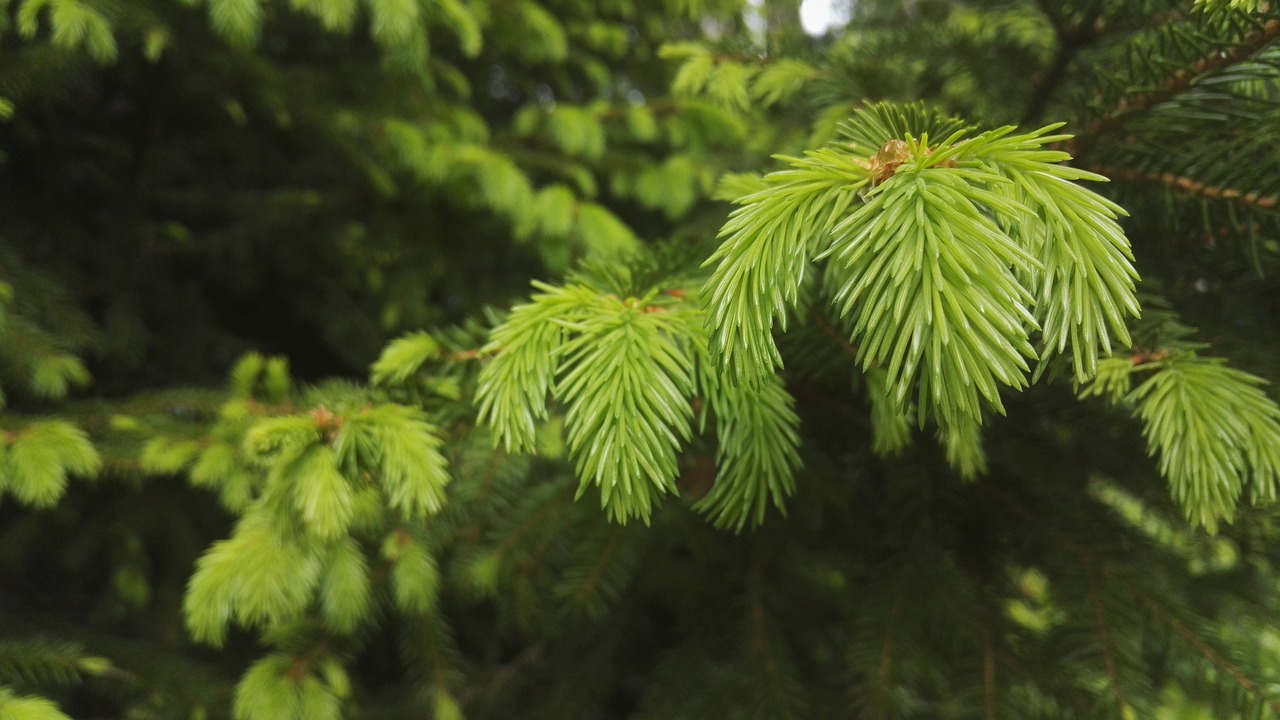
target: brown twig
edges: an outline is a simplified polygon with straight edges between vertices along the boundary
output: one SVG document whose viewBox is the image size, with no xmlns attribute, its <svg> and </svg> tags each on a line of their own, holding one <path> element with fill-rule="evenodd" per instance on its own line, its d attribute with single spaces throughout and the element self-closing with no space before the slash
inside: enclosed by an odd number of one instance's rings
<svg viewBox="0 0 1280 720">
<path fill-rule="evenodd" d="M 1085 571 L 1095 612 L 1095 618 L 1098 628 L 1098 634 L 1099 644 L 1103 651 L 1107 673 L 1111 681 L 1111 688 L 1122 709 L 1129 706 L 1123 694 L 1115 661 L 1113 655 L 1113 649 L 1106 621 L 1105 610 L 1102 604 L 1092 564 L 1088 556 L 1081 554 L 1079 560 Z"/>
<path fill-rule="evenodd" d="M 1215 200 L 1229 201 L 1256 210 L 1273 210 L 1280 206 L 1280 198 L 1273 196 L 1265 196 L 1255 192 L 1245 192 L 1235 188 L 1216 186 L 1199 182 L 1191 178 L 1170 173 L 1162 173 L 1151 171 L 1103 166 L 1090 166 L 1089 170 L 1113 179 L 1131 182 L 1145 182 L 1159 184 L 1195 196 Z"/>
</svg>

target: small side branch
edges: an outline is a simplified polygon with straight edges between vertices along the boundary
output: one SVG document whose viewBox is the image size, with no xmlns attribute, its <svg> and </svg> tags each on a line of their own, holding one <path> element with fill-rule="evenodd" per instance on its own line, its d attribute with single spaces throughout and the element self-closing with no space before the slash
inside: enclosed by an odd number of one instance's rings
<svg viewBox="0 0 1280 720">
<path fill-rule="evenodd" d="M 984 696 L 985 716 L 986 720 L 997 720 L 996 699 L 996 684 L 995 663 L 996 657 L 990 624 L 984 624 L 984 666 L 983 670 L 984 684 Z"/>
<path fill-rule="evenodd" d="M 897 630 L 902 608 L 903 582 L 914 573 L 914 566 L 909 564 L 904 568 L 904 572 L 894 593 L 894 597 L 885 626 L 885 636 L 881 648 L 877 680 L 881 687 L 887 687 L 890 681 L 894 656 L 895 635 Z"/>
<path fill-rule="evenodd" d="M 1107 673 L 1110 680 L 1113 694 L 1122 709 L 1129 707 L 1122 690 L 1105 613 L 1092 564 L 1087 556 L 1081 555 L 1079 559 L 1085 571 L 1088 582 L 1091 600 L 1094 607 L 1098 634 L 1098 640 L 1103 652 Z"/>
<path fill-rule="evenodd" d="M 572 594 L 569 601 L 570 606 L 582 607 L 603 578 L 607 566 L 613 559 L 621 544 L 623 530 L 623 526 L 614 524 L 610 526 L 609 539 L 606 545 L 600 552 L 591 570 Z"/>
<path fill-rule="evenodd" d="M 858 350 L 833 325 L 829 320 L 814 308 L 810 308 L 809 314 L 815 325 L 836 345 L 840 348 L 842 352 L 854 360 L 858 361 Z"/>
<path fill-rule="evenodd" d="M 1165 624 L 1171 628 L 1217 669 L 1233 679 L 1238 686 L 1252 696 L 1265 703 L 1272 713 L 1280 716 L 1280 703 L 1268 697 L 1257 684 L 1233 664 L 1205 642 L 1198 634 L 1181 622 L 1157 602 L 1126 583 L 1120 582 L 1121 586 Z"/>
</svg>

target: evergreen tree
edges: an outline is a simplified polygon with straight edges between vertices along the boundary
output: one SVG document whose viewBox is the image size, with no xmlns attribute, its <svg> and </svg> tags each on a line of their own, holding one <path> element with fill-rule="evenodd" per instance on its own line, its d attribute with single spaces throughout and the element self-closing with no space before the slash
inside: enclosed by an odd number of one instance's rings
<svg viewBox="0 0 1280 720">
<path fill-rule="evenodd" d="M 204 0 L 0 0 L 0 661 L 0 720 L 116 716 L 134 718 L 1253 718 L 1280 717 L 1275 493 L 1280 479 L 1280 408 L 1274 400 L 1280 176 L 1280 13 L 1264 0 L 985 0 L 845 3 L 843 22 L 818 38 L 801 31 L 795 0 Z"/>
</svg>

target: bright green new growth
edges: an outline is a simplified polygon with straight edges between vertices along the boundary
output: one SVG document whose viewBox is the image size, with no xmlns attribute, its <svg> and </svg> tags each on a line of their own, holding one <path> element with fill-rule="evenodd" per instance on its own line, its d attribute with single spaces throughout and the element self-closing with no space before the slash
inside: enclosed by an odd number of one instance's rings
<svg viewBox="0 0 1280 720">
<path fill-rule="evenodd" d="M 713 490 L 697 504 L 719 525 L 739 528 L 762 521 L 769 503 L 779 508 L 793 489 L 793 472 L 799 466 L 797 424 L 791 398 L 775 375 L 753 388 L 726 385 L 711 371 L 703 312 L 686 298 L 686 289 L 651 289 L 639 296 L 623 297 L 609 289 L 578 282 L 559 287 L 534 283 L 541 292 L 515 310 L 494 332 L 485 352 L 496 354 L 481 371 L 477 396 L 480 420 L 495 429 L 495 441 L 510 451 L 534 451 L 539 424 L 549 419 L 548 395 L 563 406 L 568 448 L 580 480 L 579 497 L 590 484 L 600 489 L 601 504 L 618 523 L 637 516 L 648 524 L 654 503 L 665 494 L 678 494 L 679 453 L 692 436 L 696 404 L 701 396 L 717 421 L 719 478 Z"/>
<path fill-rule="evenodd" d="M 1130 407 L 1135 417 L 1142 421 L 1150 455 L 1159 456 L 1159 471 L 1168 479 L 1172 496 L 1190 522 L 1215 532 L 1220 521 L 1232 522 L 1246 485 L 1252 503 L 1274 500 L 1280 475 L 1280 408 L 1260 388 L 1266 381 L 1245 372 L 1227 367 L 1224 359 L 1199 357 L 1193 350 L 1177 350 L 1150 360 L 1115 356 L 1104 361 L 1095 379 L 1081 390 L 1081 397 L 1098 396 Z M 1153 374 L 1131 391 L 1134 374 L 1149 371 Z"/>
<path fill-rule="evenodd" d="M 705 377 L 703 386 L 707 389 L 715 416 L 719 419 L 717 460 L 720 476 L 708 494 L 696 506 L 707 512 L 718 526 L 741 530 L 749 521 L 756 526 L 763 522 L 769 502 L 785 512 L 783 500 L 795 490 L 793 474 L 800 465 L 798 428 L 799 420 L 792 408 L 793 401 L 777 375 L 768 377 L 757 389 L 740 388 L 721 382 L 718 377 Z M 710 363 L 703 362 L 702 367 L 710 367 Z"/>
<path fill-rule="evenodd" d="M 1173 496 L 1182 506 L 1190 520 L 1214 531 L 1219 519 L 1232 520 L 1244 485 L 1248 482 L 1252 501 L 1274 500 L 1280 469 L 1280 409 L 1259 388 L 1263 380 L 1224 366 L 1221 360 L 1193 358 L 1171 361 L 1128 396 L 1137 405 L 1136 413 L 1146 424 L 1146 433 L 1151 454 L 1160 456 L 1159 469 L 1170 481 Z"/>
<path fill-rule="evenodd" d="M 338 720 L 341 716 L 342 702 L 349 693 L 349 683 L 344 668 L 334 659 L 328 658 L 320 664 L 319 673 L 306 666 L 300 667 L 295 658 L 283 653 L 275 653 L 258 660 L 246 672 L 237 686 L 233 715 L 236 719 L 265 718 L 305 718 L 317 720 Z"/>
<path fill-rule="evenodd" d="M 0 685 L 0 718 L 7 720 L 70 720 L 68 716 L 61 712 L 55 703 L 40 697 L 28 696 L 21 696 Z"/>
<path fill-rule="evenodd" d="M 324 626 L 331 635 L 355 637 L 389 606 L 406 618 L 433 614 L 441 577 L 425 522 L 443 508 L 449 478 L 439 433 L 422 409 L 387 402 L 356 387 L 336 384 L 296 393 L 284 362 L 250 353 L 231 372 L 231 393 L 205 443 L 159 437 L 148 444 L 141 459 L 151 472 L 190 472 L 193 483 L 218 490 L 223 505 L 240 516 L 230 538 L 216 543 L 199 559 L 182 604 L 187 626 L 195 639 L 220 646 L 232 624 L 257 629 L 279 650 L 256 663 L 237 685 L 232 715 L 247 720 L 281 717 L 338 717 L 351 688 L 339 658 L 313 637 L 314 626 Z M 377 377 L 405 379 L 440 347 L 412 336 L 380 362 Z"/>
<path fill-rule="evenodd" d="M 1039 358 L 1040 368 L 1070 345 L 1077 380 L 1093 376 L 1099 355 L 1130 341 L 1124 317 L 1139 314 L 1128 242 L 1114 220 L 1123 210 L 1072 180 L 1104 180 L 1100 176 L 1059 165 L 1069 155 L 1043 147 L 1069 138 L 1050 134 L 1057 124 L 1023 135 L 1009 127 L 978 133 L 921 108 L 878 104 L 860 111 L 842 128 L 849 144 L 810 152 L 803 158 L 786 158 L 793 168 L 765 176 L 766 188 L 745 196 L 721 232 L 724 242 L 708 263 L 716 266 L 706 295 L 712 346 L 727 373 L 750 383 L 772 374 L 783 363 L 771 334 L 775 320 L 785 329 L 787 312 L 797 310 L 799 289 L 811 262 L 826 259 L 825 284 L 847 325 L 863 369 L 882 368 L 895 413 L 916 403 L 920 425 L 930 416 L 943 425 L 980 423 L 984 408 L 1003 413 L 1000 389 L 1026 387 L 1031 359 Z"/>
<path fill-rule="evenodd" d="M 67 422 L 54 420 L 34 423 L 15 433 L 0 433 L 0 499 L 7 492 L 21 503 L 34 507 L 51 507 L 62 497 L 69 475 L 91 477 L 100 470 L 101 460 L 88 437 L 82 430 Z"/>
</svg>

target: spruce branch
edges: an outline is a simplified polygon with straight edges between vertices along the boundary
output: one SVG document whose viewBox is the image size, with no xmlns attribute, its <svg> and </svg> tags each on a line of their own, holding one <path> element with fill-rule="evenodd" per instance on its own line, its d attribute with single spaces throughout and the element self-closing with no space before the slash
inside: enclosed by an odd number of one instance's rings
<svg viewBox="0 0 1280 720">
<path fill-rule="evenodd" d="M 774 627 L 764 601 L 759 568 L 753 566 L 748 575 L 746 646 L 749 697 L 752 709 L 764 712 L 768 717 L 784 719 L 805 717 L 803 697 L 793 663 L 787 651 L 785 637 Z"/>
<path fill-rule="evenodd" d="M 75 643 L 38 639 L 25 640 L 0 640 L 0 685 L 23 686 L 30 688 L 49 687 L 71 687 L 83 681 L 86 676 L 100 675 L 115 669 L 107 659 L 87 654 L 83 647 Z"/>
<path fill-rule="evenodd" d="M 369 618 L 373 603 L 368 564 L 364 552 L 354 539 L 346 538 L 333 545 L 328 557 L 324 559 L 325 568 L 319 583 L 319 608 L 321 618 L 338 633 L 346 634 L 354 632 Z"/>
<path fill-rule="evenodd" d="M 972 480 L 987 472 L 987 458 L 982 441 L 980 420 L 965 417 L 957 419 L 939 422 L 938 435 L 939 442 L 943 448 L 948 464 L 963 480 Z"/>
<path fill-rule="evenodd" d="M 1075 157 L 1083 156 L 1102 136 L 1115 131 L 1156 106 L 1169 100 L 1186 91 L 1201 77 L 1246 61 L 1280 35 L 1280 19 L 1269 19 L 1228 47 L 1217 48 L 1174 73 L 1153 90 L 1145 90 L 1120 98 L 1110 110 L 1095 117 L 1067 146 L 1068 152 Z"/>
<path fill-rule="evenodd" d="M 467 687 L 466 677 L 462 668 L 463 656 L 459 649 L 453 628 L 443 617 L 406 617 L 399 629 L 397 645 L 411 672 L 426 690 L 436 718 L 463 718 L 460 706 L 467 704 L 468 698 L 460 692 L 456 696 L 452 689 Z"/>
<path fill-rule="evenodd" d="M 397 404 L 386 404 L 362 409 L 347 415 L 333 441 L 337 462 L 347 468 L 348 475 L 370 474 L 377 479 L 385 496 L 386 508 L 401 513 L 407 520 L 421 520 L 438 512 L 445 505 L 445 489 L 450 481 L 446 459 L 441 452 L 443 442 L 436 427 L 429 422 L 420 410 Z"/>
<path fill-rule="evenodd" d="M 384 540 L 378 578 L 385 577 L 392 603 L 405 614 L 433 609 L 439 575 L 430 545 L 411 530 L 397 530 L 398 522 L 419 522 L 441 510 L 449 478 L 438 432 L 419 409 L 395 404 L 371 404 L 362 393 L 345 386 L 315 388 L 301 398 L 311 408 L 299 413 L 289 395 L 291 385 L 282 364 L 249 355 L 232 372 L 232 392 L 206 442 L 195 443 L 194 458 L 187 442 L 152 451 L 157 459 L 179 467 L 190 465 L 194 483 L 219 489 L 226 504 L 241 516 L 230 538 L 214 544 L 197 563 L 183 606 L 189 630 L 197 640 L 219 645 L 231 624 L 279 632 L 313 612 L 335 633 L 355 633 L 374 612 L 373 574 L 363 541 Z M 274 398 L 278 405 L 261 405 L 253 396 L 262 393 Z"/>
<path fill-rule="evenodd" d="M 1190 353 L 1149 364 L 1159 370 L 1126 396 L 1126 402 L 1133 404 L 1135 415 L 1143 421 L 1150 454 L 1159 456 L 1159 470 L 1169 481 L 1172 494 L 1189 520 L 1214 532 L 1219 521 L 1233 519 L 1237 501 L 1247 485 L 1254 501 L 1275 499 L 1280 472 L 1280 408 L 1261 391 L 1262 379 L 1225 366 L 1221 359 L 1197 357 Z"/>
<path fill-rule="evenodd" d="M 512 513 L 513 522 L 501 523 L 496 534 L 500 539 L 491 547 L 487 547 L 469 562 L 466 574 L 474 592 L 482 596 L 495 596 L 502 581 L 518 581 L 524 578 L 518 572 L 522 565 L 533 566 L 535 562 L 531 560 L 550 542 L 545 535 L 546 531 L 560 521 L 566 508 L 574 498 L 571 489 L 549 486 L 549 490 L 529 494 L 521 500 L 519 513 Z"/>
<path fill-rule="evenodd" d="M 1271 708 L 1272 712 L 1280 716 L 1280 704 L 1270 698 L 1257 683 L 1223 656 L 1165 606 L 1121 575 L 1115 567 L 1100 563 L 1094 553 L 1074 539 L 1061 538 L 1062 546 L 1074 555 L 1085 572 L 1087 584 L 1086 589 L 1097 614 L 1101 612 L 1101 587 L 1115 587 L 1136 600 L 1140 606 L 1147 608 L 1161 623 L 1170 628 L 1182 638 L 1205 659 L 1247 693 Z M 983 484 L 980 489 L 987 495 L 1027 521 L 1039 523 L 1040 517 L 1028 507 L 990 484 Z M 1107 625 L 1100 615 L 1098 621 L 1099 638 L 1107 643 L 1102 646 L 1108 674 L 1113 678 L 1112 690 L 1120 701 L 1124 702 L 1119 694 L 1120 686 L 1114 682 L 1113 669 L 1118 670 L 1113 661 L 1114 653 L 1107 651 L 1115 644 L 1105 641 L 1109 634 L 1103 634 Z M 1096 581 L 1096 576 L 1101 576 L 1106 584 L 1099 586 Z"/>
<path fill-rule="evenodd" d="M 718 527 L 732 527 L 738 532 L 749 523 L 760 525 L 770 504 L 785 512 L 784 500 L 794 492 L 794 475 L 801 463 L 797 449 L 800 443 L 797 431 L 799 420 L 793 409 L 794 400 L 786 391 L 778 375 L 769 376 L 758 387 L 738 386 L 722 382 L 715 375 L 703 372 L 702 387 L 708 398 L 717 422 L 716 432 L 718 440 L 716 463 L 719 475 L 710 492 L 695 504 L 695 508 L 707 513 Z M 702 368 L 710 367 L 709 358 L 704 358 Z"/>
<path fill-rule="evenodd" d="M 196 640 L 220 647 L 232 620 L 246 627 L 267 627 L 279 625 L 302 616 L 321 573 L 322 565 L 313 548 L 304 548 L 282 540 L 267 513 L 257 512 L 241 519 L 231 538 L 216 543 L 199 560 L 183 603 L 188 629 Z"/>
<path fill-rule="evenodd" d="M 548 396 L 563 404 L 567 444 L 580 482 L 579 497 L 590 485 L 599 488 L 602 505 L 617 522 L 637 517 L 648 523 L 653 503 L 664 494 L 677 492 L 678 453 L 692 435 L 695 397 L 703 392 L 718 421 L 720 477 L 715 488 L 698 504 L 720 524 L 742 526 L 749 518 L 759 522 L 769 501 L 778 506 L 791 491 L 793 471 L 798 467 L 796 417 L 779 378 L 770 374 L 745 387 L 730 386 L 710 371 L 705 313 L 688 300 L 688 293 L 651 288 L 639 295 L 621 297 L 613 291 L 625 288 L 630 278 L 606 275 L 597 278 L 581 277 L 595 284 L 574 283 L 563 287 L 535 284 L 542 292 L 512 311 L 506 322 L 496 328 L 486 352 L 496 353 L 481 372 L 477 395 L 480 421 L 494 429 L 494 442 L 517 452 L 534 449 L 537 424 L 549 417 Z"/>
<path fill-rule="evenodd" d="M 872 431 L 872 450 L 882 456 L 892 456 L 900 453 L 910 444 L 912 427 L 911 417 L 914 413 L 913 406 L 900 411 L 889 395 L 886 376 L 883 370 L 873 368 L 864 374 L 868 399 L 871 411 Z"/>
<path fill-rule="evenodd" d="M 911 696 L 905 690 L 903 676 L 909 673 L 908 665 L 913 646 L 903 620 L 909 616 L 911 584 L 917 580 L 917 567 L 910 561 L 896 565 L 889 573 L 880 575 L 880 580 L 868 590 L 876 605 L 861 610 L 855 617 L 854 631 L 846 655 L 848 667 L 856 679 L 852 697 L 858 718 L 903 716 L 911 704 Z"/>
<path fill-rule="evenodd" d="M 1026 328 L 1036 322 L 1026 309 L 1032 302 L 1031 294 L 1014 278 L 1014 269 L 1032 273 L 1040 264 L 989 219 L 979 204 L 1004 205 L 1004 200 L 979 187 L 993 177 L 956 168 L 933 168 L 931 173 L 900 172 L 881 185 L 871 199 L 837 227 L 829 252 L 845 276 L 834 297 L 842 315 L 852 316 L 854 342 L 860 349 L 864 371 L 874 364 L 886 370 L 889 391 L 898 409 L 906 409 L 919 382 L 918 402 L 921 425 L 928 413 L 941 418 L 980 417 L 980 398 L 1002 413 L 997 384 L 1025 387 L 1024 373 L 1030 369 L 1024 357 L 1035 357 Z"/>
<path fill-rule="evenodd" d="M 581 494 L 590 482 L 601 489 L 601 503 L 618 522 L 636 515 L 647 522 L 654 496 L 675 491 L 676 459 L 681 442 L 689 440 L 694 376 L 690 353 L 682 346 L 695 337 L 687 317 L 658 311 L 648 312 L 638 304 L 628 307 L 624 300 L 614 315 L 582 320 L 577 336 L 564 345 L 565 370 L 557 385 L 557 393 L 567 403 L 566 424 L 569 448 L 576 462 Z"/>
<path fill-rule="evenodd" d="M 535 446 L 536 423 L 547 418 L 546 400 L 552 386 L 568 328 L 592 306 L 595 293 L 581 287 L 557 289 L 544 285 L 534 285 L 545 291 L 533 297 L 530 303 L 513 308 L 506 321 L 493 331 L 491 341 L 483 351 L 497 354 L 481 371 L 477 399 L 480 422 L 493 426 L 495 438 L 507 452 L 529 451 Z"/>
<path fill-rule="evenodd" d="M 52 507 L 64 493 L 69 476 L 94 477 L 102 467 L 102 461 L 96 449 L 85 432 L 77 426 L 63 420 L 46 420 L 34 423 L 16 432 L 0 432 L 0 493 L 6 492 L 12 495 L 21 503 L 35 507 Z"/>
<path fill-rule="evenodd" d="M 405 527 L 390 533 L 383 544 L 381 552 L 382 558 L 391 563 L 389 581 L 393 606 L 405 615 L 430 615 L 435 609 L 441 581 L 439 566 L 428 540 L 421 531 L 413 527 Z"/>
<path fill-rule="evenodd" d="M 317 720 L 340 720 L 343 700 L 350 690 L 345 672 L 335 661 L 311 662 L 283 653 L 272 653 L 254 663 L 245 673 L 237 685 L 232 710 L 235 720 L 270 720 L 274 718 L 307 718 Z M 317 673 L 313 665 L 319 665 Z"/>
<path fill-rule="evenodd" d="M 1104 569 L 1103 574 L 1113 581 L 1119 583 L 1122 589 L 1150 611 L 1158 619 L 1177 634 L 1202 657 L 1207 660 L 1219 671 L 1228 677 L 1248 694 L 1267 707 L 1274 714 L 1280 717 L 1280 702 L 1271 698 L 1267 692 L 1220 653 L 1206 642 L 1201 636 L 1176 617 L 1158 601 L 1117 576 L 1114 572 Z"/>
<path fill-rule="evenodd" d="M 573 556 L 567 563 L 555 592 L 567 610 L 590 619 L 600 619 L 623 594 L 631 582 L 642 555 L 641 551 L 647 538 L 643 532 L 636 532 L 636 528 L 610 524 L 601 529 L 596 525 L 589 541 L 573 551 Z"/>
<path fill-rule="evenodd" d="M 770 333 L 776 320 L 785 330 L 787 309 L 795 305 L 815 246 L 856 199 L 858 190 L 872 182 L 870 166 L 833 149 L 811 151 L 805 158 L 784 158 L 793 168 L 765 176 L 768 187 L 738 200 L 742 207 L 733 212 L 719 235 L 726 240 L 705 264 L 716 268 L 705 289 L 712 350 L 729 376 L 755 382 L 783 365 Z"/>
<path fill-rule="evenodd" d="M 920 425 L 930 416 L 942 423 L 980 422 L 984 408 L 1003 413 L 1000 388 L 1025 388 L 1032 358 L 1040 358 L 1040 368 L 1070 346 L 1077 381 L 1094 375 L 1098 355 L 1130 341 L 1124 316 L 1138 314 L 1131 252 L 1116 219 L 1124 210 L 1075 182 L 1103 177 L 1061 165 L 1067 154 L 1043 148 L 1066 137 L 1050 134 L 1058 125 L 1015 136 L 1011 127 L 978 133 L 914 107 L 880 104 L 858 112 L 844 130 L 855 149 L 880 140 L 879 151 L 863 157 L 822 150 L 790 161 L 794 168 L 765 176 L 766 188 L 745 197 L 722 231 L 725 241 L 708 262 L 718 264 L 705 292 L 714 351 L 730 376 L 754 383 L 782 364 L 771 331 L 794 306 L 810 261 L 829 259 L 826 278 L 842 316 L 848 318 L 863 369 L 883 368 L 897 413 L 915 402 Z M 931 147 L 928 137 L 902 129 L 913 122 L 950 131 Z M 1032 347 L 1032 332 L 1042 329 L 1042 350 Z M 903 130 L 900 139 L 878 134 Z"/>
</svg>

